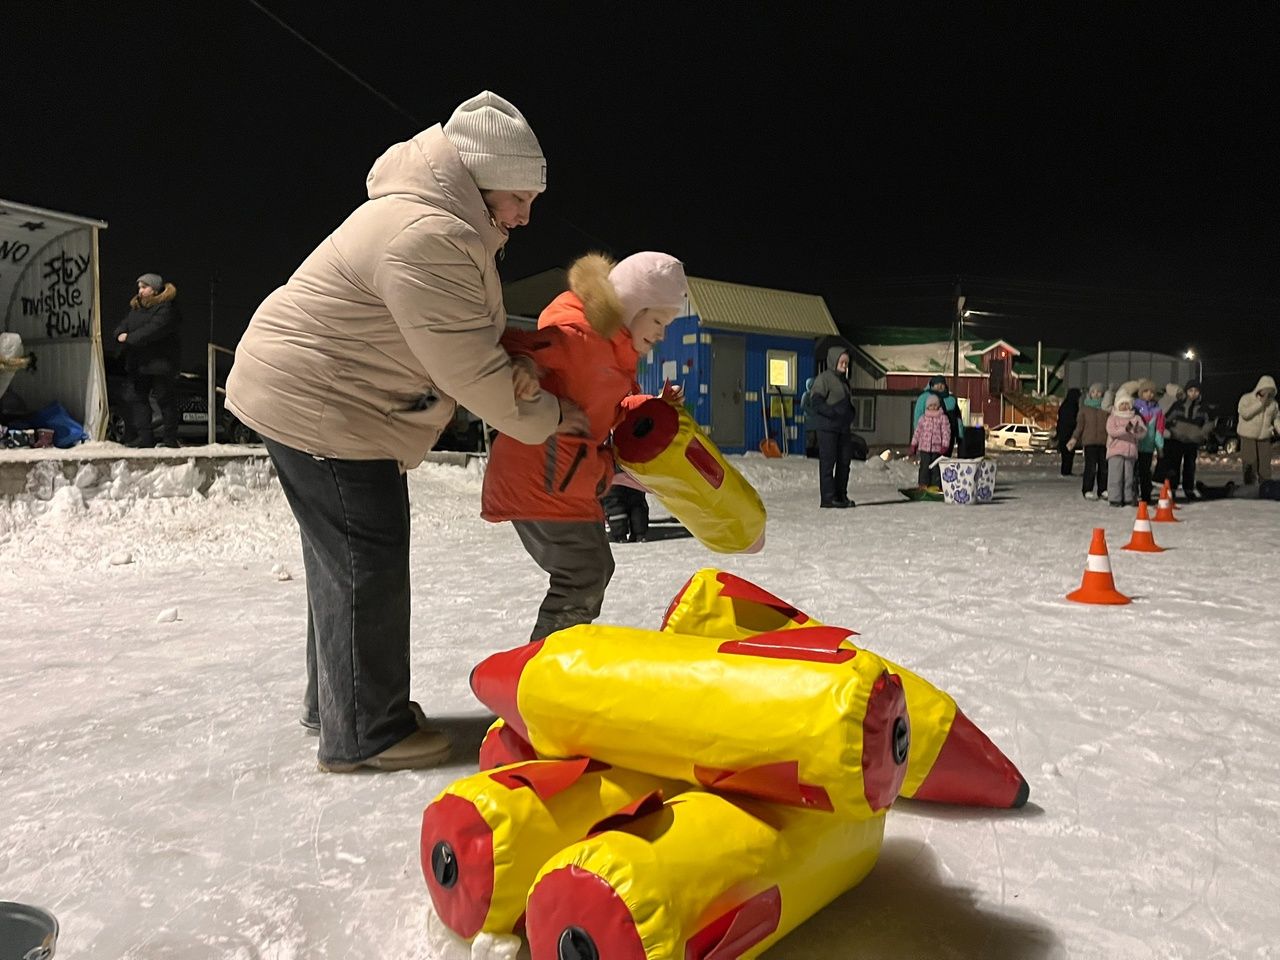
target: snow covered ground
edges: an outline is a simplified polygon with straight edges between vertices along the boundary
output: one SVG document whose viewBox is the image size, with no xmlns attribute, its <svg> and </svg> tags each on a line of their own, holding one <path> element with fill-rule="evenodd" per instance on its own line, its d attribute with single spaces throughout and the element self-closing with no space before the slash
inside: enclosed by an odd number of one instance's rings
<svg viewBox="0 0 1280 960">
<path fill-rule="evenodd" d="M 901 501 L 894 488 L 915 480 L 911 463 L 854 465 L 855 511 L 818 510 L 813 462 L 748 457 L 738 461 L 770 508 L 768 545 L 760 556 L 717 558 L 689 539 L 621 546 L 602 621 L 655 627 L 668 599 L 695 568 L 716 564 L 751 579 L 826 621 L 859 629 L 866 646 L 918 671 L 950 692 L 1030 779 L 1032 801 L 1020 812 L 961 811 L 902 801 L 889 815 L 886 847 L 872 876 L 774 948 L 770 958 L 1280 958 L 1280 737 L 1277 504 L 1233 501 L 1187 506 L 1180 524 L 1155 526 L 1165 555 L 1124 554 L 1133 513 L 1080 499 L 1078 478 L 1062 480 L 1048 458 L 1002 457 L 999 503 L 966 509 Z M 49 500 L 0 501 L 0 800 L 0 897 L 46 906 L 61 920 L 60 957 L 261 960 L 429 957 L 417 843 L 420 812 L 445 783 L 470 771 L 487 718 L 466 687 L 471 664 L 526 638 L 544 581 L 510 529 L 478 519 L 479 470 L 429 464 L 410 474 L 414 533 L 414 696 L 457 740 L 454 763 L 440 771 L 338 776 L 315 771 L 315 743 L 297 723 L 305 621 L 301 555 L 291 515 L 275 485 L 228 484 L 183 498 L 82 497 L 58 489 Z M 1138 598 L 1123 608 L 1074 606 L 1062 597 L 1080 583 L 1092 526 L 1106 526 L 1118 588 Z"/>
</svg>

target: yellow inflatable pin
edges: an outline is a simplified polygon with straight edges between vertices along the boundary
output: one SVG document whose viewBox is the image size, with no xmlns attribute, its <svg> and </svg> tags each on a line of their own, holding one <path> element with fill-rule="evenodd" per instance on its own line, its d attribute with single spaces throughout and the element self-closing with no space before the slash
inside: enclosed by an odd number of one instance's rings
<svg viewBox="0 0 1280 960">
<path fill-rule="evenodd" d="M 651 491 L 706 548 L 721 553 L 756 553 L 763 545 L 767 511 L 756 491 L 725 458 L 683 407 L 678 408 L 658 398 L 653 398 L 631 408 L 612 434 L 619 465 Z"/>
</svg>

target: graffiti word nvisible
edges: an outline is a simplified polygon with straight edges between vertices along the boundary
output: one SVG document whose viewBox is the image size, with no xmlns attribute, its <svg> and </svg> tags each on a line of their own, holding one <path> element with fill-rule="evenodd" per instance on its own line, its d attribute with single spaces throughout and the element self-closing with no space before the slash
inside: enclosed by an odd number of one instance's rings
<svg viewBox="0 0 1280 960">
<path fill-rule="evenodd" d="M 26 243 L 16 242 L 8 240 L 0 240 L 0 260 L 8 260 L 16 264 L 21 262 L 30 254 L 30 245 Z"/>
<path fill-rule="evenodd" d="M 22 316 L 27 317 L 44 317 L 46 334 L 49 338 L 64 337 L 86 337 L 91 335 L 91 322 L 82 309 L 86 307 L 87 296 L 78 283 L 85 275 L 91 263 L 90 257 L 61 252 L 44 262 L 41 280 L 44 287 L 33 296 L 21 296 Z"/>
</svg>

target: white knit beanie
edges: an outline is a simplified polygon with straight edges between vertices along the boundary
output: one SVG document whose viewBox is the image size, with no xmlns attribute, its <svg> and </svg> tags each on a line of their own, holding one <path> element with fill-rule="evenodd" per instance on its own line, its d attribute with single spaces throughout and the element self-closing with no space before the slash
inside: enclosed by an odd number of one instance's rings
<svg viewBox="0 0 1280 960">
<path fill-rule="evenodd" d="M 481 190 L 542 191 L 546 190 L 546 162 L 537 139 L 525 118 L 513 104 L 494 93 L 486 90 L 460 104 L 443 127 L 443 132 L 458 151 L 463 164 Z"/>
<path fill-rule="evenodd" d="M 670 255 L 656 252 L 640 252 L 625 258 L 615 265 L 609 273 L 609 280 L 616 292 L 623 309 L 624 322 L 628 327 L 638 314 L 646 308 L 666 308 L 685 309 L 687 294 L 687 282 L 682 262 Z"/>
</svg>

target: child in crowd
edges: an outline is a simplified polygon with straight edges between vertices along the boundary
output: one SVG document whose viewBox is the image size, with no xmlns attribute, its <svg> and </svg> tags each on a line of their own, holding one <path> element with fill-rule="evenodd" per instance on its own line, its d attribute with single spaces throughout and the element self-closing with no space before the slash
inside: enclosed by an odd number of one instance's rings
<svg viewBox="0 0 1280 960">
<path fill-rule="evenodd" d="M 1108 467 L 1106 457 L 1107 434 L 1106 425 L 1108 414 L 1102 407 L 1104 388 L 1101 383 L 1092 383 L 1089 388 L 1087 396 L 1082 400 L 1076 426 L 1071 437 L 1067 442 L 1068 449 L 1073 451 L 1082 445 L 1085 457 L 1082 484 L 1082 495 L 1089 500 L 1108 497 Z"/>
<path fill-rule="evenodd" d="M 951 446 L 951 431 L 949 419 L 943 410 L 942 399 L 936 394 L 931 394 L 927 397 L 924 411 L 917 422 L 909 452 L 919 454 L 918 486 L 941 488 L 940 468 L 934 464 L 937 459 L 945 455 Z"/>
<path fill-rule="evenodd" d="M 1147 434 L 1147 427 L 1140 416 L 1135 412 L 1132 398 L 1127 394 L 1118 394 L 1113 411 L 1106 421 L 1107 442 L 1106 447 L 1109 482 L 1109 499 L 1112 507 L 1119 507 L 1136 502 L 1137 493 L 1135 468 L 1138 460 L 1140 440 Z"/>
<path fill-rule="evenodd" d="M 1153 458 L 1157 451 L 1163 451 L 1166 432 L 1164 413 L 1156 399 L 1156 385 L 1151 379 L 1142 379 L 1137 383 L 1138 397 L 1134 402 L 1134 409 L 1142 419 L 1147 431 L 1138 443 L 1137 473 L 1139 488 L 1139 495 L 1142 501 L 1151 502 L 1153 497 L 1152 468 Z"/>
<path fill-rule="evenodd" d="M 632 542 L 646 542 L 649 520 L 649 510 L 645 492 L 619 468 L 614 474 L 612 484 L 601 499 L 606 516 L 606 521 L 610 540 L 615 543 Z"/>
</svg>

